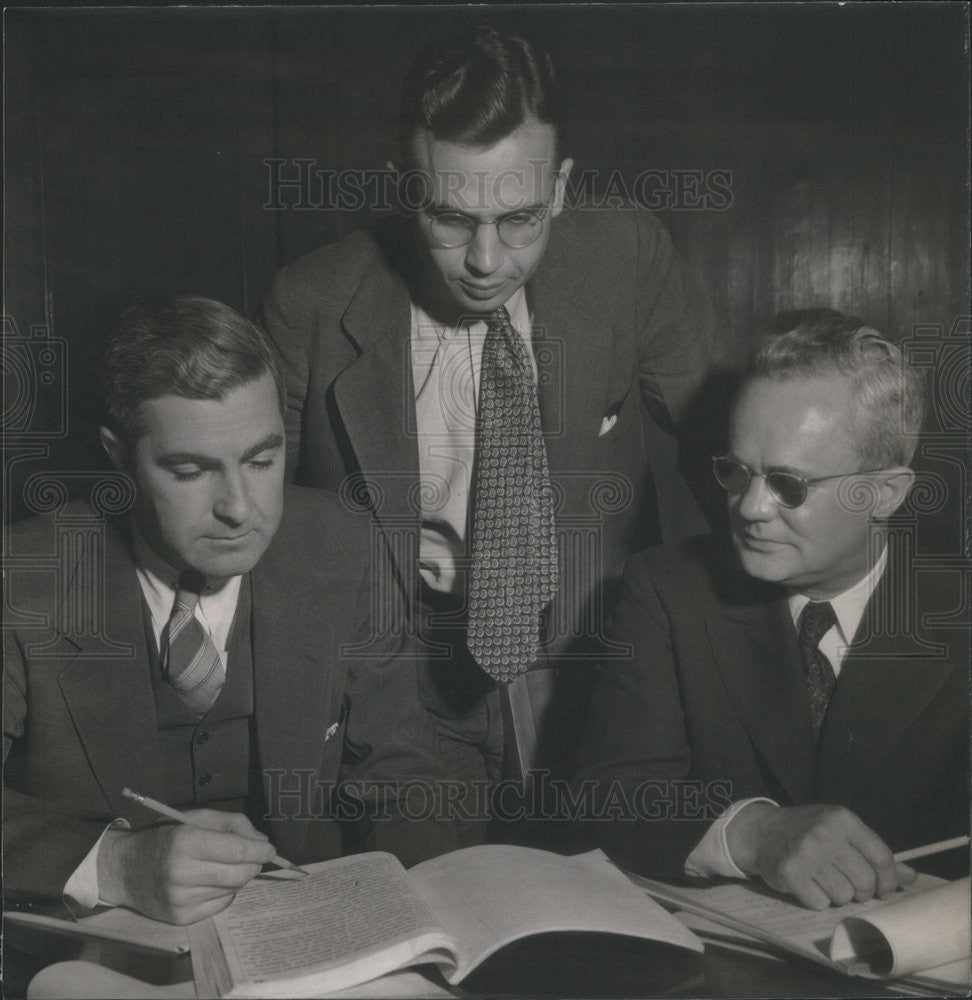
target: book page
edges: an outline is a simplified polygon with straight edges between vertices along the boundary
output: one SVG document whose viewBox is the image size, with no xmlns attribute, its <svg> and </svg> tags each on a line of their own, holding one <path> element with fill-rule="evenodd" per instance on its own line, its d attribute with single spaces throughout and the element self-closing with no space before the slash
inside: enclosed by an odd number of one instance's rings
<svg viewBox="0 0 972 1000">
<path fill-rule="evenodd" d="M 885 977 L 898 977 L 967 958 L 972 950 L 972 915 L 970 911 L 970 879 L 966 878 L 878 906 L 860 915 L 845 918 L 836 929 L 830 947 L 830 958 L 851 967 L 863 963 L 862 973 Z"/>
<path fill-rule="evenodd" d="M 857 916 L 889 901 L 880 899 L 817 911 L 808 909 L 757 882 L 736 882 L 703 888 L 674 886 L 635 876 L 629 876 L 635 884 L 644 886 L 655 898 L 689 911 L 698 913 L 826 965 L 846 971 L 829 957 L 829 943 L 837 926 L 844 918 Z M 893 898 L 898 899 L 925 891 L 943 884 L 943 880 L 922 873 L 912 885 L 899 890 Z"/>
<path fill-rule="evenodd" d="M 591 931 L 633 936 L 702 951 L 702 946 L 693 934 L 640 891 L 598 851 L 571 858 L 527 848 L 496 845 L 464 849 L 419 864 L 408 871 L 413 884 L 422 891 L 442 923 L 457 940 L 460 958 L 456 974 L 445 974 L 449 982 L 457 982 L 501 946 L 532 934 L 559 931 Z"/>
<path fill-rule="evenodd" d="M 246 995 L 240 984 L 277 984 L 276 995 L 287 995 L 295 980 L 335 969 L 342 974 L 319 982 L 313 987 L 320 993 L 381 975 L 414 957 L 417 947 L 419 952 L 443 936 L 432 912 L 411 887 L 400 863 L 389 854 L 367 853 L 307 867 L 313 874 L 298 880 L 253 880 L 239 892 L 232 905 L 212 919 L 224 951 L 235 995 Z"/>
</svg>

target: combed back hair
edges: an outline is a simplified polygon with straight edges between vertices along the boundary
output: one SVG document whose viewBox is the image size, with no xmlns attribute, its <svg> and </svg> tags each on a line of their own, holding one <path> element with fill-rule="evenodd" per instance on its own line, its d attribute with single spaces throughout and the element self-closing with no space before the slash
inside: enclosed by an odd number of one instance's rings
<svg viewBox="0 0 972 1000">
<path fill-rule="evenodd" d="M 557 164 L 562 156 L 561 95 L 551 57 L 543 47 L 519 34 L 505 33 L 488 24 L 475 24 L 447 37 L 433 41 L 419 53 L 404 81 L 400 111 L 399 142 L 403 162 L 407 165 L 412 162 L 412 139 L 419 128 L 429 131 L 434 138 L 472 147 L 489 147 L 516 130 L 530 116 L 554 126 L 557 136 Z"/>
<path fill-rule="evenodd" d="M 249 321 L 230 307 L 209 298 L 181 296 L 157 305 L 139 304 L 125 313 L 111 336 L 100 370 L 105 424 L 117 434 L 126 447 L 131 448 L 141 435 L 140 404 L 169 394 L 191 399 L 222 400 L 231 391 L 268 373 L 273 377 L 282 414 L 284 406 L 283 384 L 274 355 L 262 333 Z"/>
<path fill-rule="evenodd" d="M 859 319 L 834 310 L 820 308 L 781 313 L 774 319 L 767 334 L 758 344 L 749 369 L 749 378 L 759 377 L 780 380 L 838 374 L 853 379 L 852 417 L 863 469 L 876 469 L 908 464 L 912 458 L 925 415 L 926 397 L 925 381 L 922 372 L 908 365 L 897 347 Z"/>
</svg>

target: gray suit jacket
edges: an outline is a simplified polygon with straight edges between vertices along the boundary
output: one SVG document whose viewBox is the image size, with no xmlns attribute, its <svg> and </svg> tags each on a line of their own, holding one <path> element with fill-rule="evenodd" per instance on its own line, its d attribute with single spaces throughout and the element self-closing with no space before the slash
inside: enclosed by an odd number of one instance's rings
<svg viewBox="0 0 972 1000">
<path fill-rule="evenodd" d="M 111 819 L 125 816 L 137 829 L 154 818 L 119 793 L 125 785 L 155 798 L 164 798 L 162 762 L 139 588 L 122 521 L 106 523 L 103 550 L 85 565 L 85 552 L 68 552 L 56 573 L 13 570 L 8 585 L 8 616 L 26 620 L 4 631 L 4 876 L 6 888 L 56 895 Z M 310 774 L 309 788 L 344 777 L 384 779 L 433 776 L 438 768 L 427 719 L 417 700 L 414 662 L 396 663 L 388 655 L 398 646 L 395 638 L 372 636 L 371 659 L 342 656 L 342 647 L 370 637 L 372 584 L 368 518 L 352 515 L 332 495 L 289 487 L 280 529 L 251 575 L 251 622 L 257 750 L 268 796 L 271 781 L 293 790 L 302 770 Z M 310 805 L 317 820 L 293 820 L 299 804 L 293 796 L 270 808 L 269 832 L 280 853 L 291 859 L 316 859 L 341 852 L 340 832 L 317 803 Z M 73 502 L 57 515 L 34 518 L 11 528 L 10 555 L 43 557 L 54 551 L 56 520 L 92 514 L 85 502 Z M 454 846 L 447 838 L 418 852 L 426 855 Z M 103 592 L 103 628 L 92 628 L 88 608 L 99 618 L 101 597 Z"/>
<path fill-rule="evenodd" d="M 703 519 L 679 472 L 672 425 L 704 378 L 709 351 L 708 337 L 687 319 L 682 271 L 667 234 L 649 212 L 565 212 L 554 220 L 545 255 L 526 288 L 534 324 L 534 352 L 538 363 L 540 406 L 552 481 L 560 498 L 557 526 L 565 542 L 560 593 L 547 619 L 548 657 L 583 660 L 602 645 L 604 619 L 626 557 L 644 546 L 706 529 Z M 374 514 L 393 540 L 394 561 L 408 593 L 418 586 L 419 466 L 410 357 L 410 276 L 415 265 L 412 233 L 402 219 L 394 219 L 312 252 L 279 272 L 263 304 L 262 323 L 278 349 L 287 383 L 288 465 L 298 483 L 346 491 Z M 352 486 L 357 474 L 369 485 Z M 613 425 L 601 436 L 605 417 Z"/>
<path fill-rule="evenodd" d="M 892 535 L 887 568 L 869 603 L 841 670 L 818 742 L 814 745 L 807 688 L 794 627 L 783 589 L 745 575 L 726 537 L 705 536 L 637 555 L 626 568 L 624 592 L 612 617 L 612 636 L 632 650 L 627 660 L 600 665 L 578 782 L 594 782 L 602 804 L 614 781 L 635 808 L 633 818 L 601 824 L 601 841 L 623 868 L 663 878 L 679 878 L 685 859 L 725 804 L 762 795 L 786 805 L 819 802 L 844 805 L 854 811 L 896 851 L 967 832 L 969 819 L 968 630 L 941 623 L 949 609 L 961 606 L 961 575 L 947 569 L 916 572 Z"/>
</svg>

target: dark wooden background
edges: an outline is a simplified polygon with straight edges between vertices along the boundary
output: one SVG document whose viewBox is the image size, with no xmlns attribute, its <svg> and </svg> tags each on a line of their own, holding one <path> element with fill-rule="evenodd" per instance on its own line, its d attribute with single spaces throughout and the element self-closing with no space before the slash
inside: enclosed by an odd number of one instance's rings
<svg viewBox="0 0 972 1000">
<path fill-rule="evenodd" d="M 435 32 L 473 16 L 457 8 L 397 8 L 107 10 L 8 10 L 6 14 L 6 227 L 5 310 L 8 334 L 20 333 L 4 364 L 8 510 L 26 512 L 20 485 L 37 468 L 72 470 L 100 467 L 92 410 L 91 369 L 111 320 L 139 295 L 188 292 L 213 296 L 247 312 L 254 310 L 274 271 L 288 260 L 369 220 L 369 209 L 269 209 L 269 158 L 306 158 L 333 170 L 376 170 L 393 154 L 399 83 L 416 50 Z M 933 367 L 964 341 L 968 312 L 967 10 L 964 4 L 852 4 L 544 7 L 497 11 L 550 43 L 569 94 L 568 151 L 601 191 L 615 170 L 630 182 L 644 170 L 729 172 L 731 198 L 703 209 L 684 204 L 659 213 L 707 293 L 721 369 L 730 374 L 742 366 L 754 333 L 778 309 L 827 304 L 856 313 L 901 341 L 926 337 Z M 968 397 L 968 358 L 963 348 L 945 389 L 950 415 Z M 938 416 L 939 431 L 963 439 L 969 423 Z M 699 410 L 701 424 L 720 420 L 717 394 Z M 51 335 L 57 358 L 42 349 Z"/>
</svg>

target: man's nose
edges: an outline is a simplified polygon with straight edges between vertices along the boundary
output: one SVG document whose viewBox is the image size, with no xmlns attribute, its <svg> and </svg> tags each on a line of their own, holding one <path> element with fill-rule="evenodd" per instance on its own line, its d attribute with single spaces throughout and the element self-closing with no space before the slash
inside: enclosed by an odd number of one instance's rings
<svg viewBox="0 0 972 1000">
<path fill-rule="evenodd" d="M 748 521 L 757 521 L 769 519 L 776 513 L 777 501 L 768 487 L 764 476 L 753 474 L 745 490 L 738 497 L 736 501 L 736 508 L 739 516 Z"/>
<path fill-rule="evenodd" d="M 245 522 L 251 513 L 252 505 L 247 486 L 243 476 L 238 472 L 224 474 L 219 479 L 218 492 L 214 498 L 213 509 L 215 516 L 220 520 L 233 525 L 239 525 Z"/>
<path fill-rule="evenodd" d="M 467 246 L 466 263 L 469 270 L 480 275 L 488 275 L 497 270 L 502 260 L 504 247 L 499 238 L 496 224 L 492 222 L 481 222 L 477 227 L 472 239 Z"/>
</svg>

